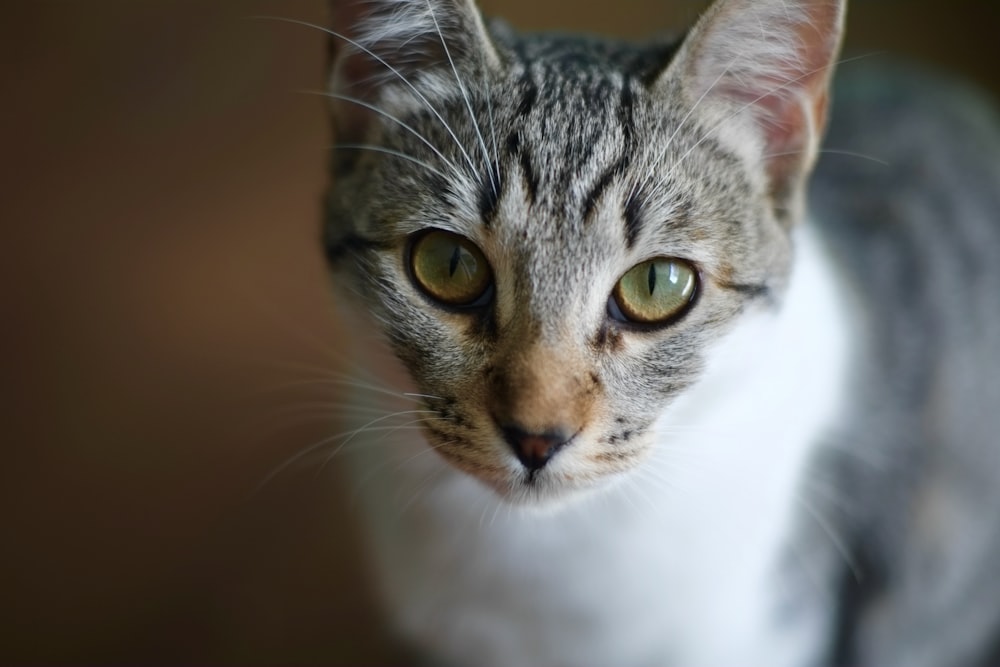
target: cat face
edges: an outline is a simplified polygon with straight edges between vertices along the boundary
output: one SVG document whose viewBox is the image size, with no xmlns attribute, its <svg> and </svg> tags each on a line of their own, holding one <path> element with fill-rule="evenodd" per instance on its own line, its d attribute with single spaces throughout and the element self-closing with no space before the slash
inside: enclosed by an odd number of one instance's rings
<svg viewBox="0 0 1000 667">
<path fill-rule="evenodd" d="M 712 8 L 680 47 L 659 44 L 641 47 L 515 34 L 501 25 L 486 29 L 474 7 L 460 0 L 386 0 L 372 4 L 334 3 L 334 24 L 338 46 L 331 79 L 337 152 L 328 210 L 327 245 L 336 281 L 361 301 L 437 419 L 424 424 L 426 441 L 446 460 L 515 502 L 551 500 L 597 485 L 637 465 L 654 444 L 652 426 L 678 396 L 697 381 L 711 351 L 748 311 L 778 307 L 791 260 L 789 230 L 800 213 L 802 187 L 822 124 L 829 65 L 837 46 L 842 11 L 836 2 L 731 1 Z M 769 36 L 749 32 L 765 18 L 776 32 Z"/>
</svg>

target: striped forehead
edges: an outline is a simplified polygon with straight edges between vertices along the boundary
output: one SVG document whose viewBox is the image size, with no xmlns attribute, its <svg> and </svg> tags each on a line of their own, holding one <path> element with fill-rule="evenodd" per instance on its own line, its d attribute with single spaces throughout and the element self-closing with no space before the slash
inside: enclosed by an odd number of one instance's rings
<svg viewBox="0 0 1000 667">
<path fill-rule="evenodd" d="M 585 71 L 567 72 L 550 67 L 535 67 L 528 70 L 519 88 L 520 98 L 508 140 L 511 151 L 508 162 L 529 185 L 529 194 L 540 208 L 580 221 L 588 216 L 597 197 L 613 176 L 623 174 L 632 153 L 634 129 L 632 116 L 634 93 L 631 82 L 618 75 Z"/>
</svg>

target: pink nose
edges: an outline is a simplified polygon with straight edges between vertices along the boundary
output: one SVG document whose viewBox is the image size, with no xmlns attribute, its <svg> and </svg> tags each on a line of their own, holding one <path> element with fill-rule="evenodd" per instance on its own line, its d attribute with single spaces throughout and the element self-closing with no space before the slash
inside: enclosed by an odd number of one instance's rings
<svg viewBox="0 0 1000 667">
<path fill-rule="evenodd" d="M 572 436 L 568 436 L 563 429 L 554 429 L 541 433 L 530 433 L 517 426 L 511 425 L 501 425 L 501 430 L 505 439 L 521 462 L 528 470 L 533 472 L 542 469 L 560 448 L 566 445 Z"/>
</svg>

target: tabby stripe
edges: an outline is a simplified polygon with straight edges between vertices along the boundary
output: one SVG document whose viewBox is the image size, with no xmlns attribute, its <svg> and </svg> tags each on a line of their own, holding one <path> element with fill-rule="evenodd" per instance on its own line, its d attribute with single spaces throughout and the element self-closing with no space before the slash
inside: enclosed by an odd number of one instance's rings
<svg viewBox="0 0 1000 667">
<path fill-rule="evenodd" d="M 771 290 L 769 286 L 761 284 L 718 283 L 722 288 L 742 294 L 749 298 L 755 299 L 760 298 L 771 298 Z"/>
<path fill-rule="evenodd" d="M 634 148 L 634 95 L 630 81 L 626 80 L 623 84 L 620 94 L 618 113 L 623 139 L 623 153 L 618 159 L 597 181 L 584 200 L 582 215 L 584 220 L 588 220 L 597 202 L 605 190 L 615 178 L 623 176 L 629 167 Z M 638 217 L 634 215 L 630 221 L 628 211 L 631 199 L 625 206 L 626 240 L 628 247 L 632 247 L 638 234 Z"/>
<path fill-rule="evenodd" d="M 523 80 L 523 84 L 525 92 L 518 105 L 517 112 L 518 118 L 523 118 L 529 115 L 533 109 L 537 99 L 538 93 L 537 87 L 529 77 L 525 76 Z"/>
<path fill-rule="evenodd" d="M 482 188 L 480 192 L 479 203 L 479 212 L 484 225 L 489 229 L 497 212 L 501 190 L 495 187 L 493 182 L 483 181 L 481 184 Z M 499 170 L 494 168 L 494 164 L 489 166 L 494 173 L 499 174 Z"/>
<path fill-rule="evenodd" d="M 630 154 L 633 147 L 634 139 L 634 102 L 635 98 L 634 93 L 631 87 L 631 80 L 627 79 L 623 83 L 620 99 L 619 112 L 619 119 L 622 129 L 624 146 L 626 154 Z"/>
<path fill-rule="evenodd" d="M 629 163 L 629 154 L 626 152 L 623 156 L 618 159 L 610 168 L 603 173 L 589 193 L 585 197 L 582 210 L 582 216 L 585 221 L 589 219 L 597 202 L 606 189 L 614 179 L 621 176 L 627 168 Z"/>
<path fill-rule="evenodd" d="M 641 190 L 636 187 L 630 194 L 624 205 L 623 216 L 625 231 L 625 240 L 627 248 L 632 249 L 635 245 L 640 234 L 644 217 L 642 214 L 642 207 L 644 198 L 641 194 Z"/>
<path fill-rule="evenodd" d="M 530 156 L 525 147 L 522 145 L 519 131 L 513 131 L 508 137 L 506 143 L 506 151 L 508 155 L 516 156 L 518 160 L 524 184 L 528 194 L 529 202 L 533 204 L 536 199 L 539 186 L 539 181 L 538 176 L 534 169 Z"/>
</svg>

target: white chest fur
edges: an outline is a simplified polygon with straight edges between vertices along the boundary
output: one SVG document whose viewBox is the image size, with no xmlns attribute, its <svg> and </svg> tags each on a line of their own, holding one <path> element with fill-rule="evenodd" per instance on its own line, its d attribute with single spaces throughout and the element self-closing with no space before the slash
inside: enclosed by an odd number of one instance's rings
<svg viewBox="0 0 1000 667">
<path fill-rule="evenodd" d="M 780 622 L 775 611 L 786 594 L 779 566 L 789 547 L 791 524 L 807 502 L 804 467 L 823 432 L 837 418 L 849 351 L 846 318 L 825 256 L 803 228 L 789 293 L 780 312 L 752 315 L 711 354 L 707 375 L 661 418 L 657 451 L 643 468 L 610 489 L 548 515 L 498 504 L 491 493 L 431 455 L 420 456 L 422 442 L 400 455 L 407 465 L 385 465 L 383 447 L 354 447 L 362 512 L 373 539 L 375 565 L 388 608 L 403 635 L 449 665 L 658 665 L 806 665 L 821 647 L 828 620 L 819 604 L 808 614 Z"/>
</svg>

